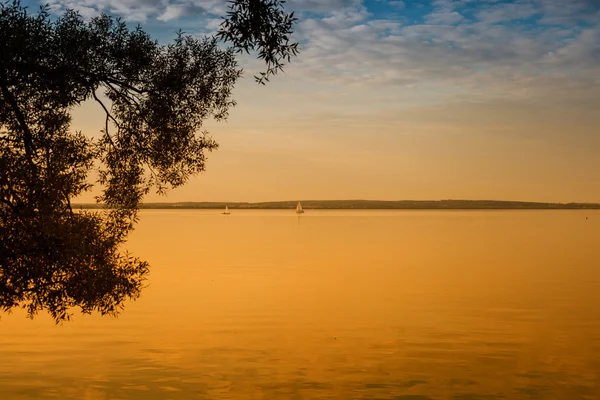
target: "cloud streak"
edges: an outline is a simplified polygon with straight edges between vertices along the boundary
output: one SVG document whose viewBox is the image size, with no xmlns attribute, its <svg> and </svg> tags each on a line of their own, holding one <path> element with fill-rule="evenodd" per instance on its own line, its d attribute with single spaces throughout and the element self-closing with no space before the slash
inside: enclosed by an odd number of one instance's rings
<svg viewBox="0 0 600 400">
<path fill-rule="evenodd" d="M 287 78 L 333 88 L 344 87 L 351 91 L 367 90 L 396 93 L 396 98 L 414 97 L 416 101 L 447 101 L 451 99 L 478 101 L 490 99 L 528 99 L 532 101 L 570 99 L 595 101 L 600 73 L 600 3 L 593 0 L 484 0 L 436 0 L 417 2 L 374 0 L 289 0 L 286 6 L 298 12 L 301 18 L 294 37 L 301 42 L 302 55 L 286 70 Z M 128 20 L 175 29 L 180 23 L 193 17 L 198 35 L 214 31 L 226 9 L 226 1 L 220 0 L 51 0 L 52 9 L 58 11 L 68 7 L 75 8 L 88 18 L 102 11 L 120 15 Z"/>
</svg>

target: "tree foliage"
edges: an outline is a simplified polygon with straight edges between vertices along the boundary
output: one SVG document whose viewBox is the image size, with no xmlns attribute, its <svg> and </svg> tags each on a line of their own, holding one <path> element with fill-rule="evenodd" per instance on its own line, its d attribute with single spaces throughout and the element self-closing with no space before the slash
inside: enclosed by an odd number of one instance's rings
<svg viewBox="0 0 600 400">
<path fill-rule="evenodd" d="M 46 6 L 33 15 L 17 1 L 0 5 L 0 308 L 7 311 L 19 306 L 26 308 L 30 317 L 46 308 L 57 322 L 68 319 L 74 306 L 86 313 L 117 314 L 126 299 L 139 297 L 148 269 L 147 263 L 122 252 L 124 241 L 137 220 L 137 212 L 144 195 L 154 188 L 161 193 L 180 185 L 205 168 L 205 153 L 217 149 L 217 143 L 201 128 L 207 118 L 225 119 L 233 106 L 232 89 L 243 72 L 236 61 L 236 53 L 256 51 L 267 67 L 257 80 L 262 84 L 297 53 L 297 44 L 290 44 L 289 38 L 295 18 L 285 12 L 281 0 L 233 0 L 216 37 L 197 38 L 179 33 L 172 44 L 161 45 L 140 28 L 130 29 L 121 19 L 103 15 L 85 21 L 76 11 L 68 10 L 58 18 L 52 18 Z M 94 139 L 71 129 L 71 110 L 88 99 L 94 99 L 106 119 L 99 138 Z M 107 206 L 102 212 L 71 210 L 71 199 L 90 189 L 89 175 L 98 164 L 102 194 L 97 198 Z M 229 47 L 220 46 L 220 41 L 229 41 Z"/>
<path fill-rule="evenodd" d="M 246 53 L 258 49 L 258 57 L 266 62 L 267 70 L 254 77 L 258 83 L 264 84 L 269 81 L 269 76 L 274 75 L 283 70 L 284 61 L 290 62 L 291 57 L 298 55 L 297 43 L 289 43 L 289 37 L 292 33 L 292 28 L 295 21 L 294 13 L 287 14 L 281 11 L 281 6 L 286 2 L 282 0 L 232 0 L 230 4 L 230 10 L 227 17 L 222 24 L 222 29 L 218 32 L 217 37 L 231 42 L 238 53 L 245 51 Z"/>
</svg>

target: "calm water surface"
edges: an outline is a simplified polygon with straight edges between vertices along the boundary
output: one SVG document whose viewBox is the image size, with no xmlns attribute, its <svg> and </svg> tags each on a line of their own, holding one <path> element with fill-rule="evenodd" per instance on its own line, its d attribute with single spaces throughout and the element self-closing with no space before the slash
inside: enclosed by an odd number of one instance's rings
<svg viewBox="0 0 600 400">
<path fill-rule="evenodd" d="M 130 303 L 118 319 L 76 315 L 72 322 L 57 326 L 43 313 L 31 322 L 20 312 L 0 316 L 0 399 L 376 399 L 385 400 L 600 399 L 600 212 L 590 211 L 417 211 L 310 211 L 299 217 L 291 211 L 235 211 L 227 217 L 216 211 L 154 211 L 142 211 L 140 223 L 127 248 L 152 263 L 150 284 L 138 301 Z"/>
</svg>

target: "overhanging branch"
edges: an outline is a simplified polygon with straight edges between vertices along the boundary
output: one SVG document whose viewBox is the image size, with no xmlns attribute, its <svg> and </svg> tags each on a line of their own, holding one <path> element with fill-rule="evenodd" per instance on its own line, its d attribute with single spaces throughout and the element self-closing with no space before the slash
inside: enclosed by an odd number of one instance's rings
<svg viewBox="0 0 600 400">
<path fill-rule="evenodd" d="M 0 81 L 0 90 L 3 96 L 6 101 L 11 107 L 24 135 L 23 138 L 25 150 L 26 155 L 31 166 L 33 166 L 33 143 L 32 134 L 25 120 L 25 118 L 20 108 L 16 99 L 5 84 L 5 80 L 2 78 Z"/>
<path fill-rule="evenodd" d="M 105 125 L 105 133 L 110 142 L 113 146 L 114 147 L 115 145 L 109 133 L 108 124 L 109 119 L 113 119 L 112 120 L 119 129 L 119 125 L 120 126 L 117 120 L 112 116 L 107 108 L 104 104 L 97 96 L 95 92 L 93 90 L 92 94 L 95 100 L 101 105 L 104 110 L 106 114 Z"/>
</svg>

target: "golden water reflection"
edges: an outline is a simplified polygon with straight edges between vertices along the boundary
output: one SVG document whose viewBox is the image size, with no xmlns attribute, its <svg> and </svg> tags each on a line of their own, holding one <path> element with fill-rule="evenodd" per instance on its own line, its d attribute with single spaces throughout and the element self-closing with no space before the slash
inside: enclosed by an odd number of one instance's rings
<svg viewBox="0 0 600 400">
<path fill-rule="evenodd" d="M 0 399 L 364 399 L 407 400 L 450 399 L 600 399 L 600 212 L 580 211 L 310 211 L 299 217 L 287 211 L 234 211 L 227 217 L 218 211 L 148 210 L 141 213 L 141 221 L 127 247 L 152 263 L 150 282 L 139 301 L 128 304 L 119 319 L 75 315 L 75 320 L 58 327 L 44 314 L 29 322 L 20 311 L 0 318 Z"/>
</svg>

